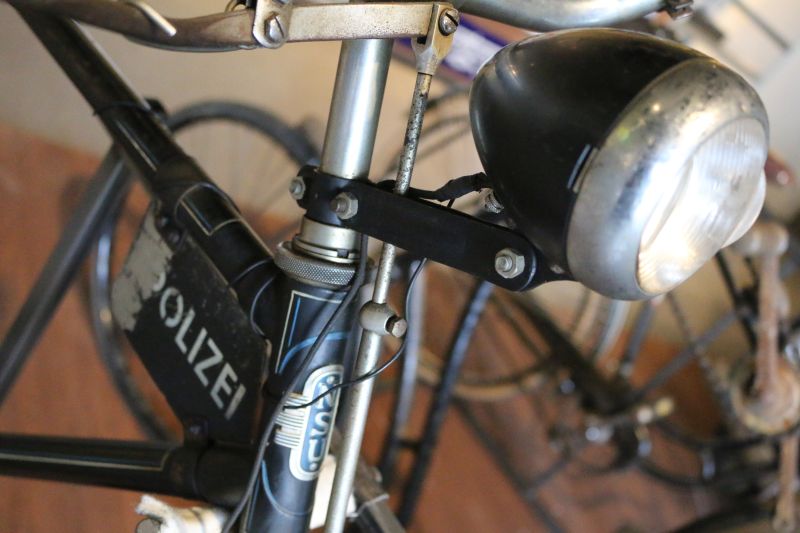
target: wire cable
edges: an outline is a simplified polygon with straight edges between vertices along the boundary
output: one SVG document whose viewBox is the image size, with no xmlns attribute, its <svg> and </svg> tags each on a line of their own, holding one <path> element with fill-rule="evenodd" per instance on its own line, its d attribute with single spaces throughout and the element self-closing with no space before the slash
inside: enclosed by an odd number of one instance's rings
<svg viewBox="0 0 800 533">
<path fill-rule="evenodd" d="M 387 369 L 400 358 L 405 348 L 405 335 L 399 347 L 395 352 L 386 362 L 359 376 L 345 382 L 334 385 L 315 397 L 310 402 L 284 407 L 288 410 L 300 409 L 312 406 L 320 400 L 338 390 L 343 389 L 376 377 Z M 404 301 L 404 313 L 407 318 L 409 315 L 409 295 L 418 276 L 428 259 L 422 259 L 412 275 L 407 286 Z"/>
<path fill-rule="evenodd" d="M 241 514 L 250 498 L 258 478 L 260 465 L 279 415 L 283 410 L 290 395 L 299 384 L 300 380 L 329 333 L 343 313 L 349 306 L 357 295 L 365 278 L 367 258 L 367 236 L 362 234 L 361 243 L 361 254 L 358 266 L 352 284 L 345 297 L 322 329 L 317 339 L 306 354 L 293 378 L 276 405 L 261 434 L 257 450 L 247 483 L 243 495 L 227 519 L 222 529 L 222 533 L 229 533 Z"/>
</svg>

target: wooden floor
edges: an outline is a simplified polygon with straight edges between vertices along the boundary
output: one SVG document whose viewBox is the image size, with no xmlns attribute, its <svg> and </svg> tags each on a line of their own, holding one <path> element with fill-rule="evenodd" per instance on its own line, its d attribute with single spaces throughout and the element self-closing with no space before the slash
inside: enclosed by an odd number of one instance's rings
<svg viewBox="0 0 800 533">
<path fill-rule="evenodd" d="M 677 492 L 633 472 L 587 477 L 579 466 L 571 466 L 556 476 L 537 494 L 534 510 L 519 497 L 461 416 L 450 412 L 412 531 L 423 532 L 508 532 L 547 531 L 549 520 L 569 531 L 615 532 L 627 527 L 634 531 L 665 531 L 688 521 L 699 511 L 710 506 L 711 498 L 702 492 Z M 73 287 L 56 313 L 53 322 L 34 351 L 7 401 L 0 409 L 0 431 L 128 439 L 142 438 L 100 363 L 88 333 L 88 325 L 79 287 Z M 80 191 L 80 182 L 70 178 L 90 175 L 96 162 L 93 158 L 40 141 L 0 125 L 0 332 L 5 332 L 54 242 L 66 216 L 65 209 Z M 0 533 L 132 532 L 138 520 L 133 511 L 139 495 L 133 493 L 0 477 Z M 366 445 L 367 456 L 375 457 L 387 424 L 388 395 L 380 395 L 371 416 Z M 446 292 L 442 294 L 441 316 L 430 316 L 429 329 L 444 332 L 452 324 L 455 307 Z M 530 444 L 530 457 L 543 464 L 553 455 L 532 437 Z M 478 338 L 476 351 L 489 355 L 494 345 L 488 338 Z"/>
</svg>

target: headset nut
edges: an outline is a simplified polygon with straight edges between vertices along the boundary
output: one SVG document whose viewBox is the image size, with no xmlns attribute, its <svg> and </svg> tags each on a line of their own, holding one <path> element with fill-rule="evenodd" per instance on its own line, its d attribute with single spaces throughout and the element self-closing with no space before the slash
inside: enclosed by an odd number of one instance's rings
<svg viewBox="0 0 800 533">
<path fill-rule="evenodd" d="M 358 199 L 352 193 L 344 192 L 337 195 L 331 202 L 331 209 L 340 219 L 345 220 L 352 218 L 358 213 Z"/>
</svg>

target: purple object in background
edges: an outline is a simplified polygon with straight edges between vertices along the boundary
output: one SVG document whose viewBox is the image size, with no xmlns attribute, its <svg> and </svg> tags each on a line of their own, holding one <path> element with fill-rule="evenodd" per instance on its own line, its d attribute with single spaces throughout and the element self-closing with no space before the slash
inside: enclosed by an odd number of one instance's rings
<svg viewBox="0 0 800 533">
<path fill-rule="evenodd" d="M 442 63 L 440 74 L 448 81 L 455 83 L 471 81 L 482 65 L 509 42 L 495 34 L 462 17 L 458 30 L 455 34 L 451 51 Z M 395 56 L 407 62 L 413 60 L 413 54 L 409 39 L 398 40 L 399 46 L 395 46 Z"/>
</svg>

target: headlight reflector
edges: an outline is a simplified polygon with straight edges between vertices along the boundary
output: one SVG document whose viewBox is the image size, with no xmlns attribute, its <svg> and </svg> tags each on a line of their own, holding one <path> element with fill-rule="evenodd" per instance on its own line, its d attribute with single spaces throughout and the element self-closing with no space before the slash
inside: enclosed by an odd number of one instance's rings
<svg viewBox="0 0 800 533">
<path fill-rule="evenodd" d="M 687 278 L 724 246 L 740 237 L 754 221 L 762 206 L 765 192 L 765 181 L 761 176 L 765 157 L 766 137 L 762 125 L 751 117 L 726 124 L 702 143 L 698 149 L 685 163 L 672 194 L 664 194 L 659 205 L 644 227 L 638 257 L 637 279 L 642 289 L 651 294 L 659 294 L 670 290 Z"/>
</svg>

